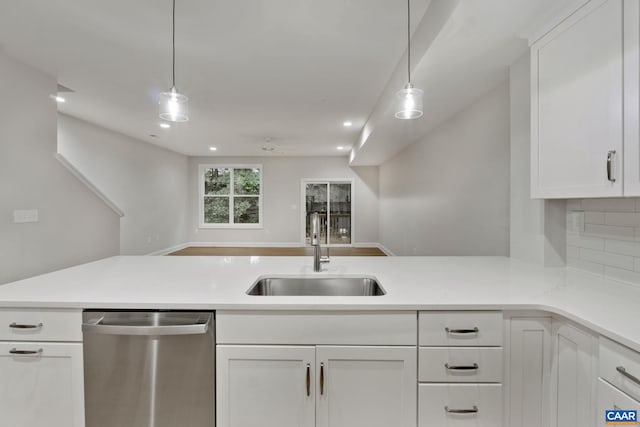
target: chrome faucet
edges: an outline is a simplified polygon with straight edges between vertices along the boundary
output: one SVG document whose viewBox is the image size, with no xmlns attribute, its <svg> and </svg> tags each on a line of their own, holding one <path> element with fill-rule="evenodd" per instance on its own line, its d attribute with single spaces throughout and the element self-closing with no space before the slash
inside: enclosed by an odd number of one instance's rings
<svg viewBox="0 0 640 427">
<path fill-rule="evenodd" d="M 314 248 L 314 272 L 321 272 L 321 264 L 330 262 L 329 254 L 329 250 L 327 246 L 327 256 L 325 257 L 321 256 L 320 231 L 320 223 L 319 214 L 316 212 L 311 215 L 311 244 Z"/>
</svg>

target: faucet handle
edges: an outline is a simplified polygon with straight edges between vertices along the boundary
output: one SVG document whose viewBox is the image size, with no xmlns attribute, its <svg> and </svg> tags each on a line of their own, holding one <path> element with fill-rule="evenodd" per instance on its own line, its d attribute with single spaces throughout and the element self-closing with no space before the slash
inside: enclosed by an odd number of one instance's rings
<svg viewBox="0 0 640 427">
<path fill-rule="evenodd" d="M 326 246 L 326 256 L 321 256 L 320 261 L 322 263 L 329 263 L 330 261 L 329 248 L 330 247 Z"/>
</svg>

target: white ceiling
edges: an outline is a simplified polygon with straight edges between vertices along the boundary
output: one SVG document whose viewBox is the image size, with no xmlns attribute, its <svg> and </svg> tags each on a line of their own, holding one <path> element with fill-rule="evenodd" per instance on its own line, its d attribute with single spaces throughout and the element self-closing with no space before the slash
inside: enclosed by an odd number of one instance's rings
<svg viewBox="0 0 640 427">
<path fill-rule="evenodd" d="M 403 62 L 406 46 L 406 2 L 402 0 L 176 0 L 176 86 L 190 98 L 190 121 L 165 130 L 158 128 L 157 95 L 171 86 L 171 0 L 44 0 L 18 1 L 0 0 L 0 46 L 8 53 L 56 77 L 59 83 L 74 90 L 59 108 L 62 112 L 187 155 L 211 155 L 210 146 L 217 146 L 216 155 L 347 155 L 336 146 L 352 146 L 362 139 L 361 133 L 367 119 L 375 129 L 361 149 L 365 164 L 376 164 L 393 154 L 396 148 L 413 140 L 505 78 L 508 65 L 526 50 L 525 36 L 563 2 L 556 0 L 462 0 L 433 43 L 420 50 L 420 40 L 414 40 L 415 82 L 427 89 L 427 117 L 402 129 L 403 122 L 374 112 L 388 109 Z M 412 20 L 419 36 L 422 16 L 447 0 L 412 0 Z M 268 138 L 277 151 L 267 154 L 261 149 Z M 382 154 L 367 155 L 365 147 L 382 147 Z M 342 122 L 352 120 L 353 128 L 343 128 Z"/>
</svg>

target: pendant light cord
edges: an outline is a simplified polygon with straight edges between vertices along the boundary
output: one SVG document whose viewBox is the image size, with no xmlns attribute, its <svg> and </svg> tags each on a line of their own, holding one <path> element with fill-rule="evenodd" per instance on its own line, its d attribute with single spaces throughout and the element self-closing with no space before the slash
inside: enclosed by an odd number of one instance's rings
<svg viewBox="0 0 640 427">
<path fill-rule="evenodd" d="M 411 56 L 410 35 L 410 0 L 407 0 L 407 43 L 408 47 L 407 51 L 408 59 L 408 82 L 410 85 L 411 81 L 411 72 L 410 68 L 411 66 Z"/>
<path fill-rule="evenodd" d="M 173 0 L 172 21 L 172 87 L 175 88 L 175 0 Z"/>
</svg>

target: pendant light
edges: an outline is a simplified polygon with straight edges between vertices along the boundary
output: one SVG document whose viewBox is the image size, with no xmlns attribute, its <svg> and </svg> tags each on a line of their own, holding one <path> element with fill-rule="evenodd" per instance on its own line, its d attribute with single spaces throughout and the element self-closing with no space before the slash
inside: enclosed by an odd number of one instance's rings
<svg viewBox="0 0 640 427">
<path fill-rule="evenodd" d="M 176 88 L 175 83 L 175 0 L 173 0 L 172 21 L 172 86 L 169 92 L 164 92 L 159 95 L 159 116 L 161 119 L 173 122 L 183 122 L 188 121 L 188 97 L 179 93 Z"/>
<path fill-rule="evenodd" d="M 402 90 L 398 91 L 396 95 L 396 101 L 397 103 L 395 117 L 399 119 L 416 119 L 422 117 L 423 113 L 423 99 L 422 101 L 423 92 L 420 88 L 415 88 L 411 82 L 411 51 L 410 18 L 410 0 L 407 0 L 407 63 L 408 81 Z"/>
</svg>

